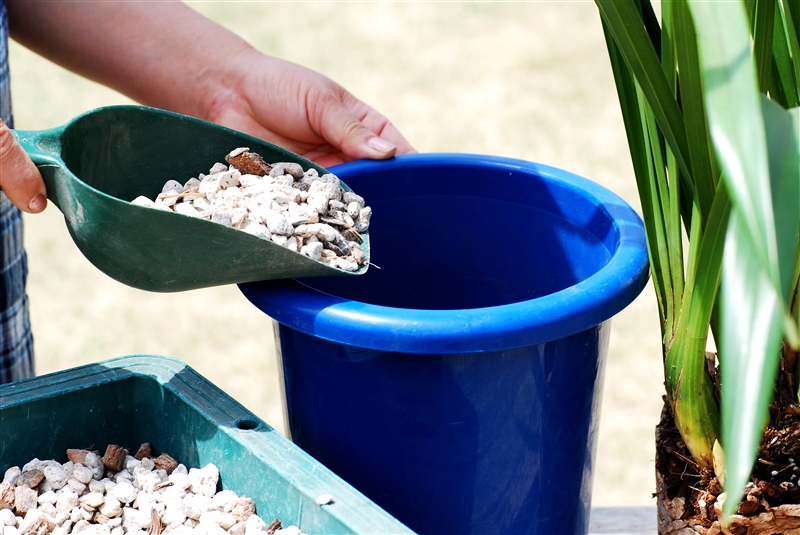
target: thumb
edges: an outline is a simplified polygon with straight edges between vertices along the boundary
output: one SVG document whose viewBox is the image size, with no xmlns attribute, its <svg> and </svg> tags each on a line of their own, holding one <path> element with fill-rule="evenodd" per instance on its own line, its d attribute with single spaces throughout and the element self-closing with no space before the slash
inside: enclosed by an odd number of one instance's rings
<svg viewBox="0 0 800 535">
<path fill-rule="evenodd" d="M 44 210 L 47 205 L 44 182 L 37 168 L 24 150 L 17 142 L 8 126 L 0 119 L 0 189 L 15 206 L 28 213 L 38 213 Z"/>
<path fill-rule="evenodd" d="M 331 99 L 324 107 L 324 111 L 321 115 L 320 133 L 329 143 L 337 148 L 348 157 L 355 159 L 388 159 L 395 155 L 397 148 L 395 144 L 377 135 L 371 130 L 339 100 Z"/>
</svg>

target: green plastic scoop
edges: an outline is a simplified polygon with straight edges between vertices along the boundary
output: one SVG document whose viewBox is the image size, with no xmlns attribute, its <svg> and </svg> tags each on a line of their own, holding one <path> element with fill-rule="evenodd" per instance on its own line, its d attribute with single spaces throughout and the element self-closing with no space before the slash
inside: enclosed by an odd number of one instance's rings
<svg viewBox="0 0 800 535">
<path fill-rule="evenodd" d="M 142 106 L 113 106 L 90 111 L 57 128 L 39 131 L 14 131 L 15 135 L 39 169 L 46 183 L 48 197 L 62 212 L 74 241 L 86 258 L 107 275 L 127 285 L 149 291 L 168 292 L 267 279 L 363 274 L 369 266 L 365 265 L 355 272 L 345 272 L 283 247 L 273 242 L 215 222 L 130 204 L 140 194 L 155 200 L 166 180 L 174 179 L 182 183 L 208 169 L 236 147 L 248 147 L 269 162 L 295 162 L 324 174 L 326 170 L 292 152 L 243 133 L 190 117 Z M 365 257 L 369 260 L 369 239 L 366 233 L 361 246 Z"/>
</svg>

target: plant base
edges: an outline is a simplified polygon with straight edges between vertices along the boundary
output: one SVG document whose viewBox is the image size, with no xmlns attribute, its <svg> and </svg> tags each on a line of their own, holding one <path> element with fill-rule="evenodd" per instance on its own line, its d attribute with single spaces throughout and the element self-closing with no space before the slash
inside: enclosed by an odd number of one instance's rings
<svg viewBox="0 0 800 535">
<path fill-rule="evenodd" d="M 658 526 L 658 535 L 716 535 L 721 533 L 727 535 L 800 535 L 800 488 L 797 484 L 800 472 L 794 456 L 800 461 L 800 420 L 797 415 L 773 414 L 771 426 L 767 429 L 753 478 L 748 485 L 746 495 L 729 526 L 723 527 L 719 520 L 725 496 L 712 470 L 702 469 L 693 462 L 674 424 L 666 402 L 656 431 L 656 466 Z"/>
</svg>

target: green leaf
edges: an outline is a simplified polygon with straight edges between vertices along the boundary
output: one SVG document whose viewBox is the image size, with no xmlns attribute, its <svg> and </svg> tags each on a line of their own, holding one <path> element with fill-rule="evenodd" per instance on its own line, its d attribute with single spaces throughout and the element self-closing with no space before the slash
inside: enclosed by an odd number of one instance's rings
<svg viewBox="0 0 800 535">
<path fill-rule="evenodd" d="M 795 270 L 797 262 L 797 237 L 800 230 L 800 109 L 796 108 L 787 111 L 765 97 L 761 101 L 769 154 L 770 181 L 778 255 L 780 279 L 780 293 L 783 303 L 789 303 L 794 285 L 796 283 Z"/>
<path fill-rule="evenodd" d="M 792 44 L 788 39 L 788 33 L 787 29 L 790 22 L 784 15 L 783 11 L 778 4 L 775 10 L 775 28 L 773 40 L 773 57 L 772 74 L 770 82 L 770 96 L 786 108 L 798 106 L 800 102 L 798 92 L 798 82 L 792 60 Z"/>
<path fill-rule="evenodd" d="M 723 517 L 728 518 L 736 510 L 751 472 L 768 413 L 778 367 L 788 308 L 785 304 L 791 291 L 797 259 L 797 232 L 800 213 L 800 160 L 797 140 L 796 113 L 790 113 L 759 95 L 744 10 L 729 4 L 696 1 L 690 4 L 698 32 L 704 73 L 706 102 L 711 134 L 734 204 L 726 236 L 722 279 L 720 360 L 722 368 L 722 442 L 726 455 L 726 500 Z M 754 47 L 754 54 L 762 53 L 763 43 Z M 757 22 L 760 11 L 758 2 L 755 10 Z M 756 31 L 771 32 L 757 25 Z"/>
<path fill-rule="evenodd" d="M 641 12 L 633 0 L 595 0 L 604 22 L 613 36 L 616 44 L 647 99 L 665 139 L 670 146 L 683 173 L 687 176 L 691 176 L 688 147 L 682 114 L 671 91 L 669 83 L 661 67 L 659 57 L 643 24 Z"/>
<path fill-rule="evenodd" d="M 753 36 L 754 40 L 753 51 L 758 79 L 758 86 L 761 91 L 766 93 L 769 88 L 769 84 L 771 76 L 772 58 L 772 49 L 775 15 L 775 4 L 776 0 L 757 0 L 755 4 L 753 27 Z"/>
<path fill-rule="evenodd" d="M 782 306 L 776 288 L 762 270 L 757 258 L 751 233 L 744 218 L 737 209 L 731 215 L 726 242 L 721 293 L 723 337 L 720 344 L 722 392 L 722 441 L 726 459 L 726 471 L 725 488 L 727 495 L 722 517 L 727 518 L 736 511 L 751 473 L 768 415 L 768 406 L 771 400 L 779 361 L 779 351 L 782 341 Z"/>
<path fill-rule="evenodd" d="M 697 39 L 692 19 L 685 0 L 669 2 L 673 5 L 675 37 L 680 75 L 681 102 L 692 169 L 692 180 L 695 185 L 702 213 L 708 215 L 714 198 L 716 187 L 712 165 L 713 152 L 711 149 L 704 102 L 700 63 L 697 46 Z"/>
<path fill-rule="evenodd" d="M 690 5 L 697 29 L 704 72 L 706 103 L 711 135 L 726 180 L 736 207 L 753 236 L 754 252 L 759 263 L 774 282 L 778 283 L 777 262 L 768 161 L 760 98 L 755 79 L 755 70 L 750 51 L 750 42 L 745 12 L 739 4 L 715 2 L 691 1 Z"/>
<path fill-rule="evenodd" d="M 661 318 L 662 337 L 666 335 L 665 326 L 675 315 L 674 291 L 671 286 L 670 257 L 667 245 L 664 208 L 661 204 L 656 184 L 647 134 L 646 116 L 641 108 L 636 83 L 615 42 L 604 21 L 603 28 L 616 85 L 640 198 L 647 238 L 651 272 L 658 301 Z"/>
</svg>

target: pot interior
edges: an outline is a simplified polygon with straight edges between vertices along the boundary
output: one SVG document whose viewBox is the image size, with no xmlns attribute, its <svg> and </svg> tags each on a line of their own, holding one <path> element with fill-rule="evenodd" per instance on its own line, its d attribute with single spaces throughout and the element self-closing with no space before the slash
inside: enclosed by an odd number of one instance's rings
<svg viewBox="0 0 800 535">
<path fill-rule="evenodd" d="M 332 170 L 355 191 L 364 197 L 373 210 L 370 235 L 372 265 L 365 275 L 353 278 L 326 278 L 302 279 L 302 283 L 314 289 L 349 300 L 396 308 L 439 310 L 493 307 L 535 299 L 566 289 L 592 276 L 609 262 L 617 243 L 618 230 L 605 208 L 570 184 L 542 175 L 536 167 L 511 167 L 470 161 L 445 165 L 429 165 L 409 159 L 407 165 L 369 167 L 360 170 L 346 165 Z"/>
</svg>

